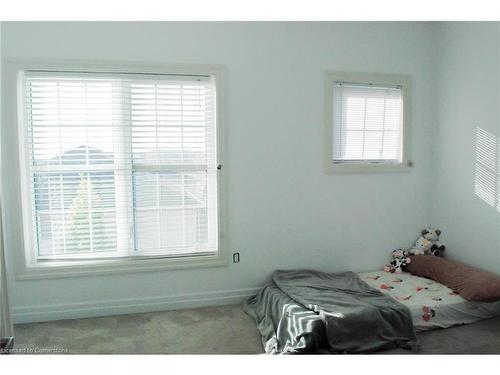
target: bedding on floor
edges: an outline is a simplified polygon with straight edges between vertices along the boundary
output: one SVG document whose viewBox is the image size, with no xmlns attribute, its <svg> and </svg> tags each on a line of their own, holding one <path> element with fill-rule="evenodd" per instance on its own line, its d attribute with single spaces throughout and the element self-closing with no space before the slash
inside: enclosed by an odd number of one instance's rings
<svg viewBox="0 0 500 375">
<path fill-rule="evenodd" d="M 360 278 L 371 286 L 390 296 L 408 307 L 411 313 L 414 326 L 417 332 L 440 328 L 447 328 L 455 325 L 466 324 L 500 315 L 500 302 L 482 302 L 468 301 L 451 289 L 433 280 L 413 275 L 406 272 L 399 274 L 380 271 L 359 273 Z"/>
<path fill-rule="evenodd" d="M 266 353 L 334 352 L 364 353 L 398 346 L 414 350 L 418 347 L 410 311 L 406 306 L 377 288 L 372 287 L 353 272 L 335 273 L 326 273 L 308 270 L 294 270 L 292 271 L 277 271 L 273 273 L 271 282 L 256 295 L 245 301 L 243 308 L 255 320 L 262 335 L 264 347 Z"/>
</svg>

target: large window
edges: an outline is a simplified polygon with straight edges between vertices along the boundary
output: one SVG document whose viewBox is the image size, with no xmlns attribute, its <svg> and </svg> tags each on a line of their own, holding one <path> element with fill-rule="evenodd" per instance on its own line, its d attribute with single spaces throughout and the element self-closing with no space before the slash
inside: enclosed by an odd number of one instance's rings
<svg viewBox="0 0 500 375">
<path fill-rule="evenodd" d="M 328 124 L 329 130 L 328 163 L 329 171 L 364 171 L 389 170 L 406 165 L 407 151 L 405 141 L 408 129 L 406 112 L 408 108 L 406 101 L 408 86 L 408 80 L 398 76 L 358 74 L 333 74 L 328 76 L 328 103 L 329 109 Z"/>
<path fill-rule="evenodd" d="M 218 172 L 217 149 L 216 85 L 211 75 L 185 75 L 29 71 L 23 73 L 24 138 L 27 163 L 26 175 L 29 182 L 34 261 L 161 256 L 173 257 L 217 254 L 219 248 L 217 176 Z"/>
</svg>

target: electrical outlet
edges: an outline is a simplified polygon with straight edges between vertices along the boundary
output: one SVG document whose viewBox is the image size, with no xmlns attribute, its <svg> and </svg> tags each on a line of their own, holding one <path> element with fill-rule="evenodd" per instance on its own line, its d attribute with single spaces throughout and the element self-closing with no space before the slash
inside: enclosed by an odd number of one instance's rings
<svg viewBox="0 0 500 375">
<path fill-rule="evenodd" d="M 239 263 L 240 261 L 240 254 L 239 252 L 235 252 L 234 254 L 233 252 L 233 263 Z"/>
</svg>

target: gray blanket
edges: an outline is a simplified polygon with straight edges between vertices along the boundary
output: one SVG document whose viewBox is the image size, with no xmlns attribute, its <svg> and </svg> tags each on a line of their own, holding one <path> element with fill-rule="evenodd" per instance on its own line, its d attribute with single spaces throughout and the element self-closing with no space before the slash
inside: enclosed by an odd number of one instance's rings
<svg viewBox="0 0 500 375">
<path fill-rule="evenodd" d="M 362 353 L 395 347 L 417 350 L 417 342 L 411 316 L 408 308 L 390 297 L 371 287 L 363 281 L 354 272 L 336 273 L 326 273 L 309 270 L 295 270 L 291 271 L 275 271 L 272 276 L 272 281 L 254 296 L 245 301 L 243 307 L 248 314 L 255 319 L 261 335 L 266 353 L 305 353 L 309 352 Z"/>
</svg>

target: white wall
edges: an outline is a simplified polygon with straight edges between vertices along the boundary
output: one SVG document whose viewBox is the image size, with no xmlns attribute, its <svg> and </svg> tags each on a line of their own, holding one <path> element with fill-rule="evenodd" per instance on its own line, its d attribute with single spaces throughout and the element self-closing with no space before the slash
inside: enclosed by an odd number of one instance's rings
<svg viewBox="0 0 500 375">
<path fill-rule="evenodd" d="M 0 338 L 10 337 L 13 336 L 8 295 L 7 287 L 6 266 L 4 253 L 3 226 L 3 193 L 0 185 Z M 2 88 L 1 86 L 2 78 L 0 74 L 0 102 L 1 104 Z M 1 43 L 2 21 L 0 23 L 0 45 Z M 2 122 L 1 117 L 2 109 L 0 105 L 0 126 Z M 0 73 L 1 71 L 1 57 L 2 53 L 0 47 Z M 0 167 L 3 161 L 0 154 Z M 1 133 L 0 138 L 1 140 Z M 0 148 L 1 150 L 1 143 Z"/>
<path fill-rule="evenodd" d="M 442 240 L 447 245 L 449 256 L 479 267 L 500 273 L 500 204 L 499 154 L 500 138 L 500 23 L 478 23 L 466 22 L 464 23 L 441 23 L 436 26 L 437 43 L 436 122 L 438 126 L 434 136 L 433 175 L 432 182 L 433 188 L 432 223 L 443 230 Z M 492 170 L 479 175 L 476 171 L 478 165 L 478 153 L 482 156 L 482 160 L 492 164 Z M 477 145 L 477 132 L 479 128 L 490 134 L 484 137 L 492 141 L 482 142 L 483 136 L 478 137 L 480 141 Z M 497 201 L 495 209 L 495 193 Z"/>
<path fill-rule="evenodd" d="M 22 58 L 124 60 L 155 62 L 224 64 L 227 68 L 227 147 L 225 164 L 229 177 L 227 192 L 229 250 L 241 252 L 241 263 L 221 268 L 215 268 L 29 281 L 17 281 L 10 272 L 11 301 L 14 317 L 17 322 L 219 303 L 236 302 L 262 284 L 272 271 L 278 268 L 308 267 L 334 271 L 379 269 L 393 248 L 410 245 L 429 218 L 433 87 L 432 29 L 428 23 L 324 23 L 5 23 L 2 44 L 4 59 Z M 415 165 L 409 173 L 354 175 L 326 175 L 323 171 L 323 76 L 326 69 L 406 74 L 413 78 L 412 157 Z M 8 141 L 3 151 L 4 160 L 10 160 L 3 171 L 5 193 L 11 198 L 6 203 L 6 216 L 20 208 L 17 182 L 11 178 L 17 165 L 15 142 Z M 18 244 L 20 223 L 6 220 L 6 237 L 9 256 Z M 3 130 L 6 139 L 11 140 L 15 133 L 14 124 L 7 124 Z"/>
</svg>

